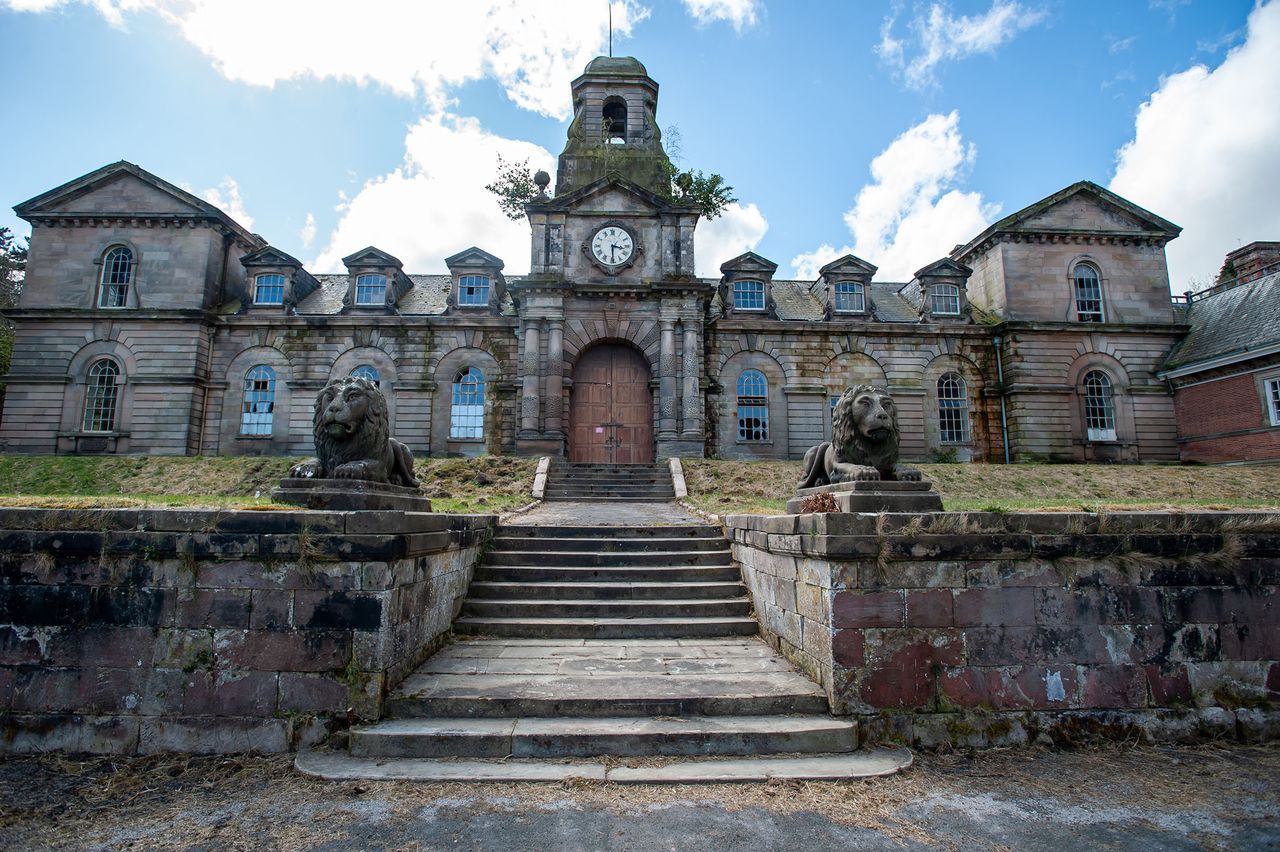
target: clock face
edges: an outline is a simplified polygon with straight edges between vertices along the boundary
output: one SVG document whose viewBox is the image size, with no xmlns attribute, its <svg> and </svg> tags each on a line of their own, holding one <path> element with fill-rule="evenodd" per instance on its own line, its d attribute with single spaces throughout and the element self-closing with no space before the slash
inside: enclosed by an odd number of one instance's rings
<svg viewBox="0 0 1280 852">
<path fill-rule="evenodd" d="M 630 234 L 622 228 L 614 225 L 607 225 L 596 232 L 591 241 L 591 251 L 596 260 L 603 265 L 610 266 L 617 266 L 628 262 L 632 257 L 635 251 L 635 244 Z"/>
</svg>

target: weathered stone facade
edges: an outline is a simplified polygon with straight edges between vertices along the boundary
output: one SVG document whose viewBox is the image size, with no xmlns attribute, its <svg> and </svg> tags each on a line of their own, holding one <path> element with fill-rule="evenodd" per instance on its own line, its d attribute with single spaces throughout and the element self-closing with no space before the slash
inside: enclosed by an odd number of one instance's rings
<svg viewBox="0 0 1280 852">
<path fill-rule="evenodd" d="M 407 274 L 394 256 L 371 246 L 346 257 L 347 274 L 315 275 L 205 202 L 127 162 L 112 164 L 16 207 L 34 229 L 22 304 L 9 314 L 19 331 L 0 429 L 0 447 L 9 452 L 304 453 L 310 449 L 310 399 L 328 381 L 356 370 L 381 382 L 398 436 L 418 454 L 542 453 L 600 462 L 711 454 L 739 458 L 796 458 L 829 435 L 831 399 L 855 383 L 883 384 L 900 404 L 904 457 L 954 456 L 959 459 L 1176 460 L 1173 400 L 1155 370 L 1186 328 L 1171 306 L 1163 247 L 1180 229 L 1089 182 L 1078 183 L 1002 220 L 951 255 L 923 266 L 909 283 L 874 281 L 876 267 L 850 255 L 829 263 L 816 281 L 776 280 L 776 264 L 751 252 L 724 264 L 720 280 L 695 276 L 697 207 L 677 200 L 656 119 L 658 86 L 634 58 L 598 58 L 573 85 L 575 114 L 552 193 L 527 205 L 532 247 L 529 275 L 506 278 L 502 260 L 474 247 L 447 259 L 448 275 Z"/>
</svg>

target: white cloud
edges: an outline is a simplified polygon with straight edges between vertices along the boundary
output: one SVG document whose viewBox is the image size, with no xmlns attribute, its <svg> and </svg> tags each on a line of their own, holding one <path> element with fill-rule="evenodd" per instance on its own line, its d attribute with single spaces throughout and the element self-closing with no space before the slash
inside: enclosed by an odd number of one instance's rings
<svg viewBox="0 0 1280 852">
<path fill-rule="evenodd" d="M 554 170 L 555 158 L 551 153 L 532 143 L 502 138 L 485 131 L 476 119 L 446 115 L 424 117 L 409 130 L 404 163 L 391 173 L 367 182 L 355 195 L 339 203 L 340 220 L 310 267 L 315 272 L 341 271 L 341 257 L 368 245 L 376 245 L 401 259 L 409 272 L 444 272 L 443 259 L 473 244 L 505 260 L 508 275 L 528 271 L 530 250 L 528 221 L 510 221 L 500 211 L 495 197 L 483 187 L 495 177 L 498 156 L 515 163 L 528 159 L 532 169 Z"/>
<path fill-rule="evenodd" d="M 871 164 L 872 181 L 860 190 L 854 205 L 843 217 L 852 237 L 852 243 L 839 248 L 826 244 L 792 258 L 793 273 L 797 278 L 812 279 L 823 264 L 850 252 L 880 267 L 877 279 L 907 281 L 916 270 L 948 254 L 953 247 L 979 233 L 999 213 L 999 206 L 985 203 L 980 194 L 952 188 L 964 175 L 977 154 L 973 146 L 964 143 L 958 127 L 959 115 L 954 111 L 947 115 L 933 114 L 895 139 Z"/>
<path fill-rule="evenodd" d="M 423 95 L 437 110 L 449 104 L 448 90 L 475 79 L 493 77 L 519 107 L 557 118 L 567 117 L 570 106 L 563 93 L 589 60 L 600 53 L 609 35 L 607 9 L 597 0 L 560 0 L 532 5 L 524 0 L 469 0 L 463 4 L 409 0 L 272 0 L 78 0 L 96 9 L 114 24 L 122 24 L 124 14 L 150 10 L 170 21 L 230 79 L 261 86 L 299 77 L 331 78 L 384 86 L 403 96 Z M 612 0 L 614 37 L 624 37 L 649 13 L 635 0 Z M 0 0 L 14 10 L 39 12 L 62 6 L 76 0 Z"/>
<path fill-rule="evenodd" d="M 223 179 L 217 187 L 204 190 L 201 195 L 206 201 L 219 208 L 247 230 L 252 231 L 255 219 L 246 210 L 237 181 L 233 178 L 228 176 Z"/>
<path fill-rule="evenodd" d="M 748 251 L 754 250 L 768 230 L 768 224 L 764 216 L 754 203 L 747 204 L 733 203 L 727 207 L 721 216 L 712 220 L 700 220 L 696 230 L 696 275 L 703 277 L 720 277 L 719 266 L 726 261 Z"/>
<path fill-rule="evenodd" d="M 917 15 L 907 24 L 914 36 L 901 39 L 893 35 L 897 17 L 885 18 L 877 51 L 884 61 L 901 72 L 910 88 L 925 88 L 935 83 L 935 69 L 944 61 L 962 59 L 978 53 L 991 53 L 1022 31 L 1042 22 L 1048 16 L 1044 10 L 1028 8 L 1013 0 L 994 0 L 990 9 L 984 14 L 972 16 L 952 16 L 944 4 L 934 3 L 925 15 Z M 910 58 L 906 54 L 913 48 Z"/>
<path fill-rule="evenodd" d="M 1275 203 L 1275 188 L 1280 185 L 1280 158 L 1276 140 L 1280 138 L 1280 1 L 1255 8 L 1249 17 L 1246 42 L 1229 52 L 1217 69 L 1200 65 L 1166 78 L 1137 112 L 1134 137 L 1117 152 L 1117 168 L 1110 189 L 1185 228 L 1182 236 L 1170 243 L 1167 249 L 1171 286 L 1176 293 L 1215 275 L 1226 253 L 1242 243 L 1276 238 L 1280 231 L 1280 206 Z"/>
<path fill-rule="evenodd" d="M 683 0 L 686 10 L 701 27 L 717 21 L 727 21 L 739 32 L 756 24 L 762 7 L 762 0 Z"/>
<path fill-rule="evenodd" d="M 315 239 L 317 228 L 314 213 L 308 212 L 303 226 L 299 232 L 299 238 L 304 248 L 310 248 Z"/>
</svg>

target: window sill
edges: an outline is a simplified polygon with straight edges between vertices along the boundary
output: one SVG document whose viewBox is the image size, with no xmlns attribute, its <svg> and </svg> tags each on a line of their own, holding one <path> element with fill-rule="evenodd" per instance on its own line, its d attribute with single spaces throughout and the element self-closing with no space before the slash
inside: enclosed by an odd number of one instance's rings
<svg viewBox="0 0 1280 852">
<path fill-rule="evenodd" d="M 481 444 L 485 443 L 485 437 L 473 438 L 460 438 L 450 437 L 446 440 L 450 443 L 458 443 Z"/>
<path fill-rule="evenodd" d="M 261 435 L 254 435 L 238 434 L 235 440 L 251 441 L 249 442 L 260 441 L 270 441 L 275 437 L 271 434 Z"/>
<path fill-rule="evenodd" d="M 773 440 L 757 441 L 752 441 L 739 439 L 735 439 L 735 444 L 741 446 L 773 446 L 774 444 Z"/>
</svg>

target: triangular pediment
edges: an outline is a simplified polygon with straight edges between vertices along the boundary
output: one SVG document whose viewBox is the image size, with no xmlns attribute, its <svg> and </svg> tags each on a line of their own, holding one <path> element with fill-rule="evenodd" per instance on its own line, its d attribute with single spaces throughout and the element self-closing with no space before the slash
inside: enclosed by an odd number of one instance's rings
<svg viewBox="0 0 1280 852">
<path fill-rule="evenodd" d="M 916 271 L 913 276 L 917 279 L 944 277 L 961 278 L 967 278 L 973 273 L 971 268 L 949 257 L 945 257 Z"/>
<path fill-rule="evenodd" d="M 372 267 L 393 266 L 400 269 L 403 265 L 398 258 L 382 250 L 372 246 L 368 246 L 342 259 L 342 263 L 349 268 L 360 267 Z"/>
<path fill-rule="evenodd" d="M 283 251 L 271 246 L 269 246 L 241 257 L 241 264 L 246 267 L 264 267 L 268 266 L 275 267 L 284 266 L 301 268 L 302 263 L 294 257 Z"/>
<path fill-rule="evenodd" d="M 861 276 L 872 277 L 879 268 L 866 261 L 851 254 L 847 254 L 826 264 L 819 270 L 820 276 L 828 278 L 838 276 Z"/>
<path fill-rule="evenodd" d="M 535 201 L 526 206 L 531 212 L 554 211 L 595 212 L 616 211 L 624 205 L 631 206 L 637 202 L 655 211 L 661 211 L 680 206 L 670 200 L 621 177 L 614 176 L 601 179 L 551 199 Z"/>
<path fill-rule="evenodd" d="M 501 270 L 504 266 L 504 262 L 499 258 L 477 247 L 473 246 L 445 259 L 446 266 L 451 269 L 457 267 L 494 268 Z"/>
<path fill-rule="evenodd" d="M 737 273 L 760 274 L 771 276 L 777 270 L 777 264 L 753 252 L 747 252 L 721 264 L 720 271 L 725 274 L 732 272 Z"/>
</svg>

